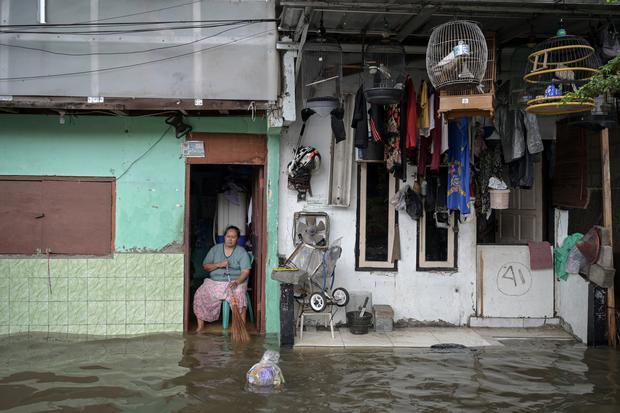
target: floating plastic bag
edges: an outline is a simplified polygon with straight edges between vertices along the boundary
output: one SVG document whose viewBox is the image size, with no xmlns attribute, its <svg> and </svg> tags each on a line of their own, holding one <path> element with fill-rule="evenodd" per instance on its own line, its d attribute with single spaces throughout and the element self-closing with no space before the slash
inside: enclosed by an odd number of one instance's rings
<svg viewBox="0 0 620 413">
<path fill-rule="evenodd" d="M 260 361 L 250 368 L 246 375 L 246 387 L 249 391 L 257 393 L 268 393 L 280 391 L 284 384 L 284 379 L 281 370 L 277 364 L 280 356 L 278 352 L 270 350 L 266 350 Z"/>
</svg>

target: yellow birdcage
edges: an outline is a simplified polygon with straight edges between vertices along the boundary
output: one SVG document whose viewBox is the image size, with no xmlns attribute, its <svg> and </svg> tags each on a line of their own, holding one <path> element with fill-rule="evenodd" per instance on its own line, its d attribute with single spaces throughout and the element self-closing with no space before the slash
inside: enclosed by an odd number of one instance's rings
<svg viewBox="0 0 620 413">
<path fill-rule="evenodd" d="M 579 87 L 591 79 L 598 71 L 599 63 L 593 47 L 584 39 L 578 36 L 568 35 L 559 35 L 550 38 L 538 44 L 529 56 L 525 74 L 523 78 L 532 97 L 528 102 L 526 110 L 530 113 L 543 116 L 549 116 L 562 115 L 590 111 L 594 106 L 593 99 L 567 98 L 565 94 L 576 91 Z"/>
</svg>

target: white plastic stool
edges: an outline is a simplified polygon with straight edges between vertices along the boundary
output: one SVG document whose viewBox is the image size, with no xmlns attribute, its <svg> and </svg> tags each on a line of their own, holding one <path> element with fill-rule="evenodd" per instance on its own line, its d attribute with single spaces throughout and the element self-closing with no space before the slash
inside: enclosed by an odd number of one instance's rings
<svg viewBox="0 0 620 413">
<path fill-rule="evenodd" d="M 304 318 L 307 317 L 325 317 L 325 327 L 327 327 L 328 321 L 330 327 L 332 340 L 335 338 L 334 334 L 333 317 L 331 313 L 327 312 L 309 312 L 305 311 L 300 314 L 299 328 L 300 336 L 300 342 L 303 338 L 303 334 Z"/>
</svg>

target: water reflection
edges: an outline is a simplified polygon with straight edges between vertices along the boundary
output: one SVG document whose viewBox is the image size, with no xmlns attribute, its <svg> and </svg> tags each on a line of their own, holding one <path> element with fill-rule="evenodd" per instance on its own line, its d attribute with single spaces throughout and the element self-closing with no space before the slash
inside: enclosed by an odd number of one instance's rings
<svg viewBox="0 0 620 413">
<path fill-rule="evenodd" d="M 282 350 L 280 363 L 286 382 L 285 391 L 275 394 L 253 394 L 244 390 L 246 371 L 263 356 L 264 349 L 275 349 L 275 342 L 256 337 L 248 346 L 234 347 L 227 338 L 218 335 L 188 336 L 162 334 L 135 338 L 86 341 L 69 338 L 48 338 L 44 335 L 0 337 L 0 409 L 17 412 L 50 411 L 58 409 L 69 411 L 178 411 L 182 412 L 215 411 L 227 412 L 252 411 L 264 412 L 283 411 L 311 412 L 344 411 L 500 411 L 514 412 L 525 411 L 617 411 L 620 404 L 618 388 L 618 360 L 616 352 L 606 349 L 589 349 L 578 343 L 531 340 L 505 342 L 505 348 L 469 349 L 449 352 L 426 349 L 393 349 L 377 351 L 309 350 L 304 351 Z"/>
</svg>

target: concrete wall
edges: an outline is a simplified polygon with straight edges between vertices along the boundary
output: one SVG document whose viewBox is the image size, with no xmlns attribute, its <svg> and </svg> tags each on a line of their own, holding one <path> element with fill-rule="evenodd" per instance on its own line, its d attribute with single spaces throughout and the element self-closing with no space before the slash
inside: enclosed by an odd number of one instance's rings
<svg viewBox="0 0 620 413">
<path fill-rule="evenodd" d="M 296 202 L 297 193 L 287 188 L 286 166 L 292 158 L 292 151 L 296 144 L 301 126 L 301 120 L 283 130 L 280 148 L 280 183 L 278 253 L 287 257 L 294 249 L 291 235 L 294 212 L 303 210 L 328 212 L 330 219 L 330 237 L 332 241 L 342 237 L 342 255 L 336 267 L 336 286 L 346 287 L 350 292 L 361 291 L 371 291 L 373 304 L 388 304 L 393 307 L 396 319 L 411 319 L 427 322 L 445 322 L 456 325 L 464 325 L 475 311 L 476 251 L 476 233 L 474 216 L 460 226 L 458 237 L 458 272 L 446 272 L 416 271 L 417 223 L 405 214 L 399 214 L 401 253 L 402 258 L 398 263 L 398 271 L 355 271 L 355 237 L 357 193 L 357 164 L 352 164 L 351 202 L 349 207 L 327 207 L 329 179 L 331 132 L 329 115 L 316 114 L 308 120 L 302 144 L 316 147 L 322 155 L 322 167 L 311 179 L 313 196 L 305 202 Z M 352 76 L 342 88 L 349 93 L 355 93 L 358 76 Z M 344 321 L 344 310 L 336 315 L 336 321 Z M 409 183 L 414 168 L 410 167 L 408 171 Z"/>
<path fill-rule="evenodd" d="M 233 99 L 265 101 L 277 100 L 279 73 L 278 53 L 273 45 L 278 37 L 275 21 L 210 27 L 202 25 L 192 29 L 163 30 L 148 32 L 125 32 L 87 36 L 63 34 L 69 32 L 54 26 L 38 25 L 37 30 L 42 34 L 5 34 L 2 42 L 19 47 L 1 47 L 0 54 L 0 95 L 69 96 L 95 96 L 141 98 Z M 47 24 L 101 21 L 106 23 L 133 22 L 165 22 L 267 19 L 275 19 L 275 0 L 209 0 L 182 2 L 171 2 L 164 0 L 125 1 L 121 0 L 64 0 L 48 1 L 46 6 Z M 37 24 L 38 1 L 4 0 L 0 4 L 0 20 L 5 24 Z M 66 54 L 41 53 L 27 48 L 37 48 Z M 165 27 L 188 27 L 180 23 L 168 23 Z M 135 30 L 146 26 L 131 26 Z M 98 31 L 97 26 L 87 30 Z M 53 82 L 47 76 L 54 74 Z"/>
<path fill-rule="evenodd" d="M 584 280 L 579 274 L 569 274 L 566 281 L 556 279 L 555 284 L 555 310 L 557 315 L 561 320 L 563 327 L 585 343 L 587 343 L 588 309 L 588 281 Z M 573 211 L 555 209 L 555 233 L 556 247 L 561 245 L 564 241 L 568 234 L 569 220 L 569 216 Z"/>
<path fill-rule="evenodd" d="M 483 279 L 482 305 L 483 313 L 477 315 L 486 317 L 521 318 L 550 318 L 554 316 L 554 276 L 552 268 L 541 270 L 531 270 L 529 250 L 527 246 L 517 245 L 478 245 L 479 269 Z"/>
<path fill-rule="evenodd" d="M 562 322 L 562 326 L 568 331 L 585 343 L 587 343 L 588 311 L 588 281 L 584 280 L 579 274 L 570 274 L 566 281 L 556 280 L 555 290 L 556 294 L 556 311 Z"/>
</svg>

